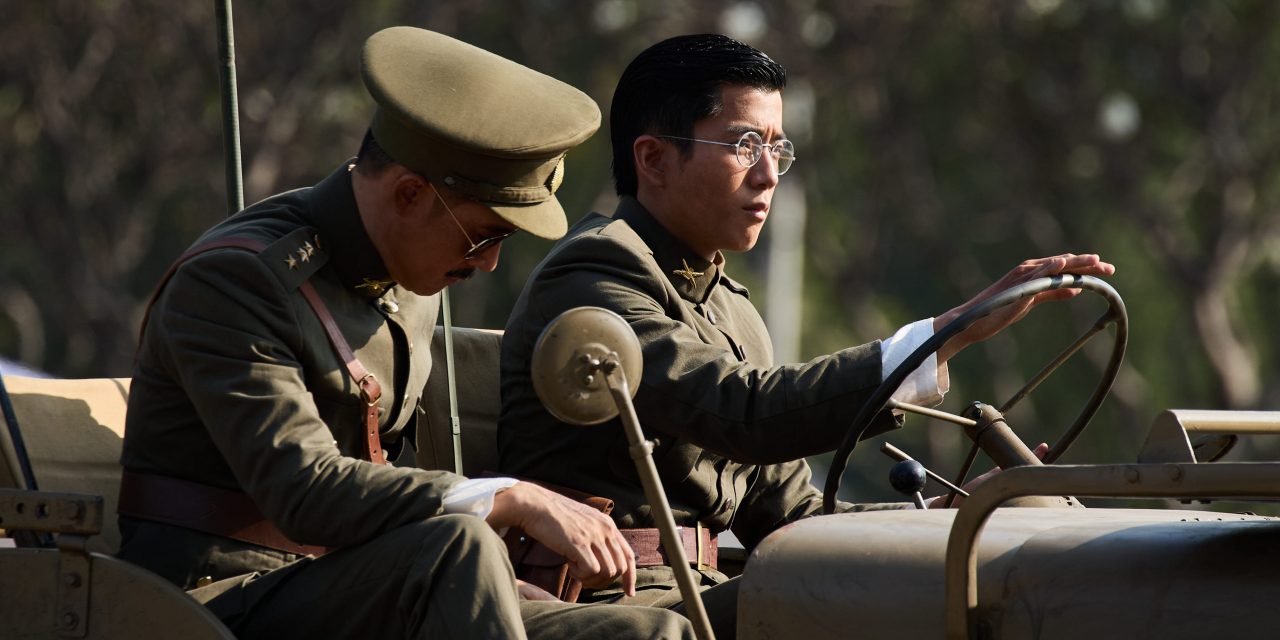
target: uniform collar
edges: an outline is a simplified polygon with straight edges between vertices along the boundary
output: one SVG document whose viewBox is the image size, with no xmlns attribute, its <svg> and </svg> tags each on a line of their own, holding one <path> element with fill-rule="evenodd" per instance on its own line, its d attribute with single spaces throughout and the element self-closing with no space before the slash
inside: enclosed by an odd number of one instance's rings
<svg viewBox="0 0 1280 640">
<path fill-rule="evenodd" d="M 352 161 L 348 161 L 312 188 L 309 194 L 308 221 L 319 230 L 318 237 L 329 257 L 329 261 L 344 286 L 371 297 L 377 297 L 396 284 L 390 280 L 388 271 L 365 229 L 358 210 L 351 181 Z"/>
<path fill-rule="evenodd" d="M 717 252 L 713 261 L 709 261 L 696 253 L 668 231 L 637 199 L 625 195 L 620 201 L 613 217 L 625 221 L 647 245 L 664 274 L 684 299 L 694 303 L 705 302 L 710 292 L 721 279 L 724 259 L 721 253 Z"/>
</svg>

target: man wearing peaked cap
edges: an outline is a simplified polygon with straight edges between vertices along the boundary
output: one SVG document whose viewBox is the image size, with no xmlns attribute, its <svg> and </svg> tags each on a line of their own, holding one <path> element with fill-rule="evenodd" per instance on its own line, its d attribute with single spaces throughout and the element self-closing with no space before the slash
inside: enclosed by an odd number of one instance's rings
<svg viewBox="0 0 1280 640">
<path fill-rule="evenodd" d="M 504 478 L 469 480 L 451 473 L 390 466 L 411 433 L 431 365 L 430 346 L 441 289 L 474 273 L 495 269 L 502 240 L 518 230 L 553 240 L 565 233 L 565 215 L 554 194 L 564 177 L 564 154 L 599 128 L 600 112 L 588 97 L 564 83 L 450 37 L 401 26 L 376 33 L 365 44 L 362 75 L 378 107 L 358 155 L 313 186 L 274 196 L 245 209 L 203 234 L 162 279 L 146 318 L 129 400 L 120 502 L 121 555 L 188 589 L 240 637 L 566 637 L 570 630 L 584 637 L 693 637 L 686 621 L 673 614 L 528 600 L 546 594 L 516 581 L 496 529 L 516 525 L 569 559 L 572 573 L 588 585 L 635 584 L 633 554 L 608 516 L 530 484 Z"/>
<path fill-rule="evenodd" d="M 599 126 L 600 114 L 594 102 L 578 90 L 498 56 L 438 34 L 407 27 L 395 27 L 371 36 L 363 53 L 364 82 L 379 105 L 371 129 L 389 155 L 433 182 L 483 203 L 512 225 L 546 239 L 558 239 L 567 228 L 564 212 L 553 194 L 564 179 L 564 152 L 589 138 Z"/>
</svg>

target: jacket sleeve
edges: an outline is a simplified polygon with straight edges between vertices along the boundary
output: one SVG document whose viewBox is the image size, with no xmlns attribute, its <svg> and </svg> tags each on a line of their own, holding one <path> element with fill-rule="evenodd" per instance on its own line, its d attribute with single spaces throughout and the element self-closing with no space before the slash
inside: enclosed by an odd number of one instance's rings
<svg viewBox="0 0 1280 640">
<path fill-rule="evenodd" d="M 851 348 L 801 364 L 762 368 L 740 360 L 730 349 L 704 341 L 691 326 L 679 320 L 681 303 L 650 257 L 612 238 L 586 234 L 562 246 L 543 267 L 528 293 L 530 313 L 539 317 L 543 326 L 564 310 L 590 304 L 616 312 L 628 322 L 642 344 L 644 371 L 635 399 L 638 415 L 646 430 L 668 433 L 735 461 L 753 464 L 780 463 L 836 449 L 858 409 L 881 381 L 879 342 Z M 897 425 L 894 416 L 883 411 L 868 433 L 875 433 Z"/>
<path fill-rule="evenodd" d="M 152 316 L 152 330 L 158 330 L 162 364 L 181 386 L 241 488 L 250 495 L 266 517 L 295 541 L 339 547 L 357 543 L 403 524 L 440 514 L 443 494 L 462 478 L 450 473 L 377 465 L 341 454 L 306 385 L 299 355 L 306 349 L 329 349 L 327 344 L 308 343 L 299 327 L 300 293 L 287 291 L 255 255 L 240 251 L 215 251 L 190 261 L 174 275 Z"/>
</svg>

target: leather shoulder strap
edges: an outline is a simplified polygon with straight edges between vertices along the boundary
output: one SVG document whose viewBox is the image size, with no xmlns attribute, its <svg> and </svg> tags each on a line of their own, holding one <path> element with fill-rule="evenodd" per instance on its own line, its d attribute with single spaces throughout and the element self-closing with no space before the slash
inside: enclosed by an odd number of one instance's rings
<svg viewBox="0 0 1280 640">
<path fill-rule="evenodd" d="M 354 354 L 324 302 L 310 282 L 306 281 L 299 286 L 300 291 L 321 323 L 332 347 L 345 366 L 349 375 L 361 392 L 362 399 L 365 403 L 364 422 L 368 459 L 376 464 L 387 464 L 380 442 L 377 404 L 381 396 L 381 387 L 375 376 L 367 370 Z M 147 305 L 139 335 L 139 350 L 152 308 L 164 288 L 182 264 L 201 254 L 218 249 L 229 248 L 241 249 L 257 254 L 268 248 L 264 242 L 249 238 L 229 237 L 194 246 L 178 258 L 163 275 Z"/>
</svg>

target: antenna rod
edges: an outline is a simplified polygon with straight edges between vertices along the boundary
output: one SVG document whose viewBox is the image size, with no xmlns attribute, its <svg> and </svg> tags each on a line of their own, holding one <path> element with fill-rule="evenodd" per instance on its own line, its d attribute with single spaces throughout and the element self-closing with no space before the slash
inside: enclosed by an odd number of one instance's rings
<svg viewBox="0 0 1280 640">
<path fill-rule="evenodd" d="M 234 53 L 234 33 L 231 0 L 215 0 L 216 16 L 218 27 L 218 35 L 223 124 L 224 152 L 226 180 L 226 187 L 230 216 L 244 208 L 244 200 L 239 125 L 237 88 Z"/>
<path fill-rule="evenodd" d="M 464 475 L 461 442 L 460 414 L 456 390 L 457 384 L 455 369 L 454 349 L 452 333 L 451 307 L 448 287 L 441 290 L 441 301 L 443 314 L 448 392 L 450 411 L 450 420 L 454 466 L 454 473 Z"/>
</svg>

